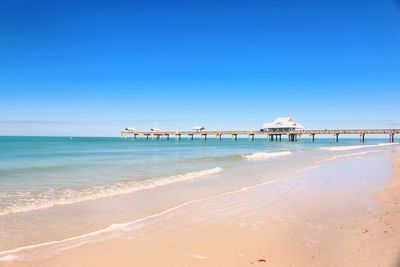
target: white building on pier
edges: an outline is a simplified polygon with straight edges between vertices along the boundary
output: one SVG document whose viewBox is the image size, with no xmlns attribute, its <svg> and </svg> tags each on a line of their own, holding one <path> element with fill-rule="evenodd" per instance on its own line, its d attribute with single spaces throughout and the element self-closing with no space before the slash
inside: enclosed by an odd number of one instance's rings
<svg viewBox="0 0 400 267">
<path fill-rule="evenodd" d="M 304 127 L 298 123 L 294 121 L 291 117 L 278 117 L 274 122 L 270 123 L 265 123 L 262 130 L 270 132 L 286 132 L 294 130 L 304 130 Z"/>
</svg>

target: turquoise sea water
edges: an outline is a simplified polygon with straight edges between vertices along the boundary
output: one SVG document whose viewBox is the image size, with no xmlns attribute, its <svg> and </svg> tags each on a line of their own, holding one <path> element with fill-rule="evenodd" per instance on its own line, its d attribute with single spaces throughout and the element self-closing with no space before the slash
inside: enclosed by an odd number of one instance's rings
<svg viewBox="0 0 400 267">
<path fill-rule="evenodd" d="M 81 187 L 121 181 L 134 180 L 138 181 L 168 175 L 172 175 L 215 167 L 216 163 L 233 164 L 247 155 L 258 152 L 290 151 L 316 149 L 322 146 L 338 146 L 359 144 L 358 139 L 343 139 L 335 145 L 331 139 L 318 139 L 314 144 L 304 137 L 301 142 L 290 143 L 285 140 L 281 142 L 269 142 L 264 139 L 257 139 L 252 142 L 244 138 L 235 142 L 229 139 L 219 141 L 214 139 L 202 140 L 155 140 L 107 138 L 33 137 L 0 137 L 0 191 L 48 189 L 52 188 Z M 387 141 L 383 139 L 369 139 L 366 144 L 381 143 Z"/>
<path fill-rule="evenodd" d="M 358 139 L 341 139 L 339 143 L 335 144 L 332 139 L 317 139 L 313 144 L 307 137 L 296 143 L 285 140 L 278 142 L 268 142 L 265 138 L 252 141 L 245 138 L 234 141 L 230 139 L 217 140 L 211 138 L 207 140 L 196 139 L 192 140 L 183 139 L 179 141 L 172 138 L 168 140 L 125 139 L 117 138 L 40 137 L 0 137 L 0 214 L 27 211 L 33 209 L 49 207 L 56 204 L 68 204 L 89 199 L 111 196 L 134 191 L 166 185 L 173 182 L 190 179 L 220 171 L 220 167 L 224 168 L 240 164 L 247 160 L 246 156 L 253 155 L 259 157 L 258 153 L 316 150 L 324 146 L 360 145 Z M 384 139 L 369 139 L 365 145 L 388 142 Z"/>
<path fill-rule="evenodd" d="M 314 144 L 307 138 L 295 143 L 284 140 L 280 142 L 269 142 L 264 139 L 258 139 L 251 141 L 245 138 L 234 141 L 230 139 L 217 140 L 213 139 L 203 140 L 189 140 L 183 139 L 179 141 L 173 139 L 165 140 L 124 139 L 118 138 L 40 137 L 0 137 L 0 192 L 9 192 L 15 190 L 33 190 L 91 186 L 130 180 L 140 181 L 157 177 L 180 174 L 214 167 L 220 164 L 228 165 L 235 164 L 245 156 L 254 153 L 263 152 L 307 150 L 317 149 L 322 146 L 338 146 L 359 144 L 358 139 L 342 139 L 336 144 L 330 139 L 317 139 Z M 368 139 L 366 144 L 387 142 L 387 139 Z"/>
</svg>

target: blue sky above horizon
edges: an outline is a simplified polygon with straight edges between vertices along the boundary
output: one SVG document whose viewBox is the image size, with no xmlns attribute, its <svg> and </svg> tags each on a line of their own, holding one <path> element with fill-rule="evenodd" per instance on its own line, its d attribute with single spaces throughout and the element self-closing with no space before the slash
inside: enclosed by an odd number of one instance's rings
<svg viewBox="0 0 400 267">
<path fill-rule="evenodd" d="M 292 116 L 308 128 L 400 128 L 400 3 L 394 0 L 370 1 L 158 1 L 54 1 L 2 0 L 0 7 L 0 135 L 117 135 L 122 127 L 150 128 L 157 124 L 160 128 L 169 130 L 188 129 L 195 125 L 203 125 L 210 129 L 257 129 L 265 122 L 274 120 L 278 116 Z"/>
</svg>

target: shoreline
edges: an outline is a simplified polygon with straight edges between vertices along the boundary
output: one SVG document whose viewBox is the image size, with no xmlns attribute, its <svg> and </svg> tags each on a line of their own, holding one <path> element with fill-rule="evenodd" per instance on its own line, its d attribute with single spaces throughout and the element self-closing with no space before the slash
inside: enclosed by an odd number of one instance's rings
<svg viewBox="0 0 400 267">
<path fill-rule="evenodd" d="M 143 266 L 154 266 L 154 257 L 165 266 L 219 266 L 224 265 L 243 266 L 257 264 L 265 264 L 276 266 L 355 266 L 361 262 L 354 262 L 358 257 L 365 258 L 363 244 L 368 244 L 368 260 L 360 266 L 391 266 L 380 264 L 385 260 L 389 265 L 397 248 L 395 242 L 399 237 L 399 230 L 395 227 L 400 224 L 398 207 L 391 200 L 399 198 L 400 157 L 397 149 L 391 166 L 392 172 L 384 190 L 374 195 L 380 206 L 371 210 L 368 205 L 359 207 L 361 212 L 353 216 L 354 209 L 358 204 L 353 207 L 348 207 L 347 200 L 353 200 L 350 193 L 343 201 L 336 191 L 331 196 L 325 195 L 325 182 L 310 184 L 313 188 L 305 188 L 301 185 L 294 186 L 285 181 L 278 182 L 279 186 L 247 188 L 238 194 L 224 194 L 218 202 L 215 198 L 197 200 L 154 218 L 147 224 L 133 226 L 137 229 L 129 229 L 121 235 L 116 233 L 112 238 L 106 238 L 95 243 L 90 242 L 77 247 L 65 248 L 46 259 L 34 258 L 32 262 L 18 261 L 9 261 L 6 266 L 29 266 L 33 264 L 44 266 L 128 266 L 132 264 Z M 384 225 L 378 223 L 384 218 L 385 223 L 390 218 L 391 233 L 381 229 Z M 384 259 L 377 258 L 374 251 L 385 250 Z M 35 253 L 47 254 L 47 248 L 38 248 Z M 359 179 L 354 179 L 354 184 L 361 186 L 364 182 Z M 370 225 L 367 232 L 362 232 L 365 224 Z M 380 236 L 372 233 L 383 232 Z M 289 258 L 295 262 L 283 260 Z"/>
<path fill-rule="evenodd" d="M 364 266 L 384 266 L 395 267 L 400 266 L 400 174 L 400 151 L 396 149 L 391 164 L 391 177 L 386 181 L 384 189 L 376 192 L 371 197 L 377 203 L 378 207 L 374 210 L 365 215 L 358 218 L 347 228 L 349 238 L 343 241 L 345 245 L 349 245 L 352 249 L 352 256 L 359 258 Z M 348 250 L 341 253 L 346 253 L 351 254 Z"/>
</svg>

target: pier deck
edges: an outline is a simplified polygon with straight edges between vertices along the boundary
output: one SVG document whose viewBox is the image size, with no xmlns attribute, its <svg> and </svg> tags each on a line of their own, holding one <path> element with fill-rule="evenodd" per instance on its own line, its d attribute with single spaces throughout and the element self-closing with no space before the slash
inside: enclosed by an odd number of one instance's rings
<svg viewBox="0 0 400 267">
<path fill-rule="evenodd" d="M 284 131 L 246 131 L 240 130 L 236 131 L 232 130 L 218 131 L 219 130 L 203 131 L 121 131 L 121 137 L 134 137 L 132 138 L 143 137 L 149 140 L 149 137 L 159 139 L 163 137 L 169 139 L 170 136 L 175 136 L 178 140 L 183 136 L 187 136 L 190 140 L 195 136 L 199 136 L 205 139 L 209 136 L 215 136 L 215 138 L 220 139 L 224 136 L 232 136 L 232 140 L 237 140 L 237 137 L 245 135 L 249 137 L 250 140 L 254 140 L 255 136 L 266 136 L 271 141 L 282 141 L 282 135 L 287 135 L 289 141 L 297 141 L 301 135 L 309 135 L 314 142 L 315 138 L 315 135 L 333 135 L 334 141 L 338 142 L 339 136 L 344 134 L 359 135 L 360 137 L 360 142 L 364 142 L 366 134 L 382 134 L 389 135 L 389 141 L 394 142 L 395 134 L 400 134 L 400 129 L 350 129 L 344 130 L 336 129 L 324 130 L 306 130 Z"/>
</svg>

